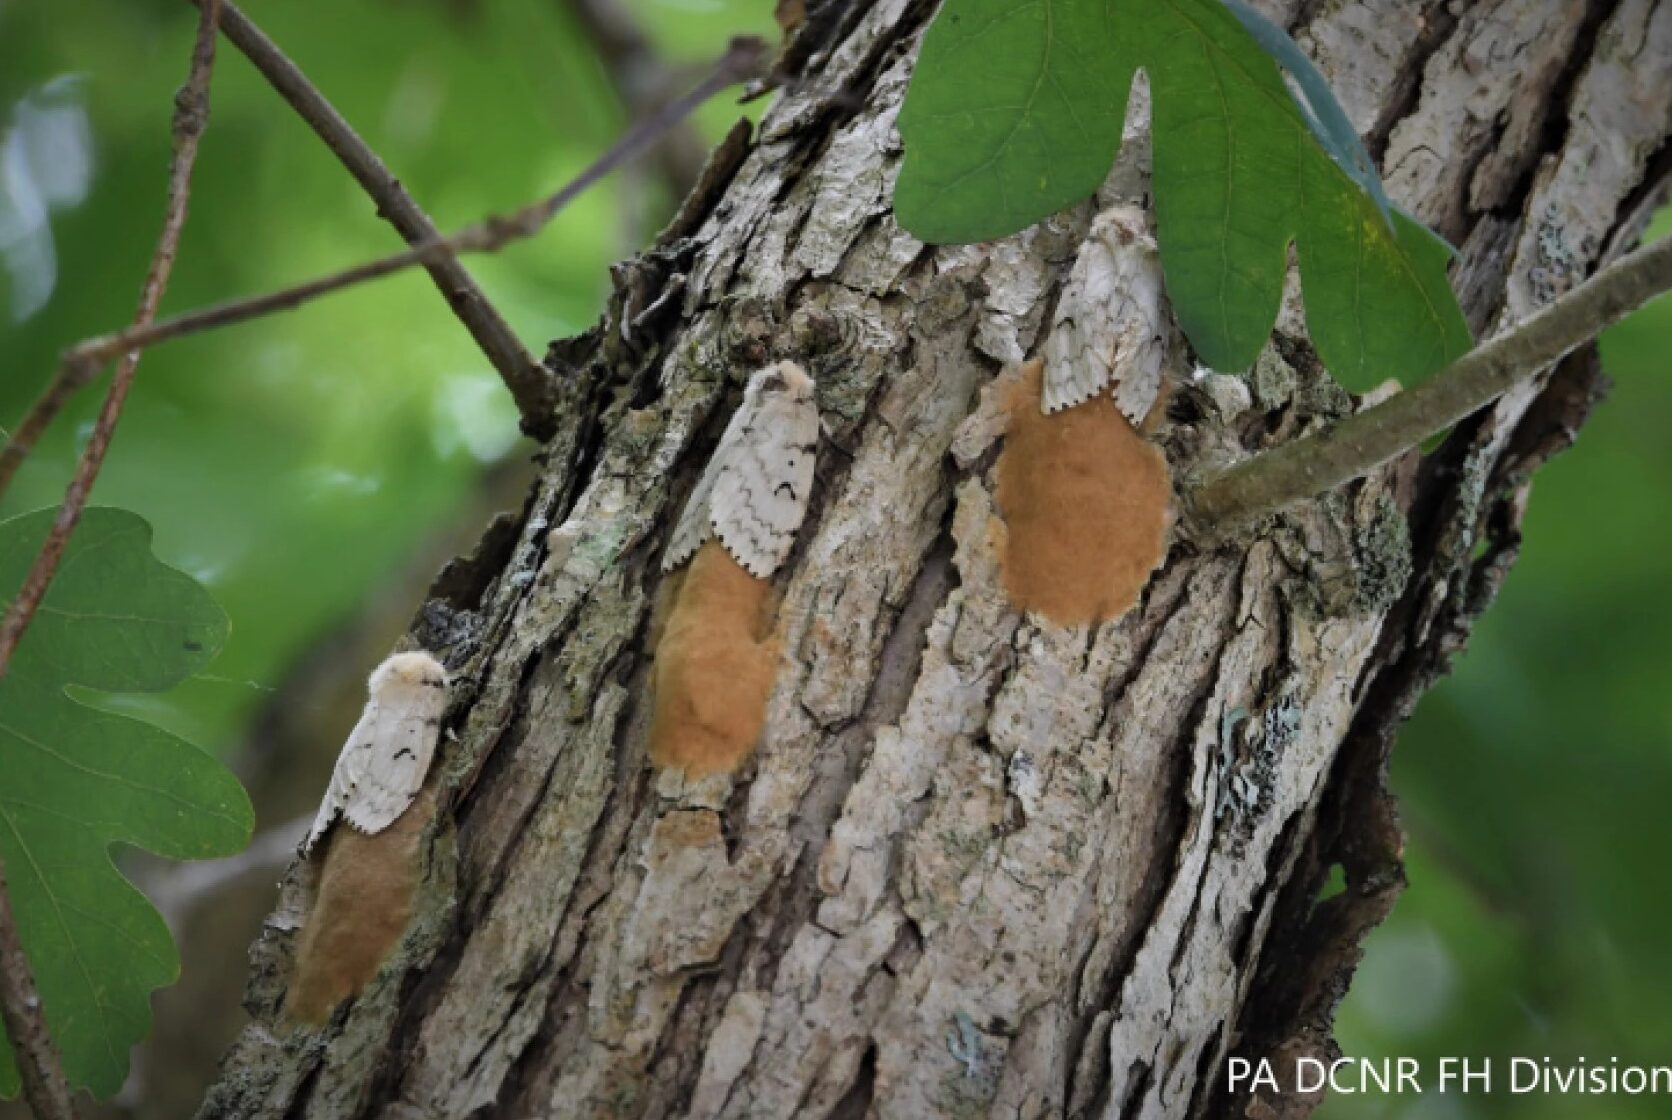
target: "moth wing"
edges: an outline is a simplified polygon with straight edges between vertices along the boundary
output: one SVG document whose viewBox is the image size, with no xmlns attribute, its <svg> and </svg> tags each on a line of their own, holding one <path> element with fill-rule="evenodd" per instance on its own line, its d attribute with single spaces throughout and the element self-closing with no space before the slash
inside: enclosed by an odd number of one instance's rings
<svg viewBox="0 0 1672 1120">
<path fill-rule="evenodd" d="M 301 852 L 304 857 L 309 854 L 353 799 L 358 772 L 364 766 L 359 755 L 370 747 L 367 739 L 372 710 L 369 706 L 350 734 L 336 762 L 329 784 L 310 832 L 303 842 Z"/>
<path fill-rule="evenodd" d="M 324 797 L 309 833 L 303 841 L 300 850 L 302 856 L 308 856 L 339 815 L 344 803 L 344 798 L 334 773 L 332 781 Z"/>
<path fill-rule="evenodd" d="M 1051 330 L 1044 345 L 1044 371 L 1041 407 L 1049 415 L 1092 399 L 1108 385 L 1112 372 L 1105 341 L 1099 334 L 1106 328 L 1105 308 L 1098 301 L 1105 300 L 1112 285 L 1114 264 L 1100 238 L 1089 237 L 1073 267 L 1058 303 Z"/>
<path fill-rule="evenodd" d="M 1160 394 L 1166 350 L 1166 316 L 1163 279 L 1156 245 L 1141 209 L 1114 206 L 1097 217 L 1071 272 L 1045 345 L 1045 371 L 1041 406 L 1047 414 L 1082 403 L 1113 384 L 1115 405 L 1135 427 L 1146 417 Z"/>
<path fill-rule="evenodd" d="M 409 699 L 404 689 L 398 696 L 370 700 L 353 744 L 352 765 L 353 788 L 341 815 L 357 830 L 371 835 L 382 831 L 400 817 L 417 794 L 428 771 L 439 734 L 439 712 L 416 696 Z"/>
<path fill-rule="evenodd" d="M 711 505 L 713 491 L 730 450 L 728 443 L 733 427 L 739 420 L 735 414 L 733 419 L 687 501 L 674 529 L 662 562 L 662 571 L 668 572 L 686 563 L 714 533 Z"/>
<path fill-rule="evenodd" d="M 814 477 L 819 426 L 817 403 L 810 394 L 800 397 L 785 394 L 760 397 L 758 405 L 733 419 L 745 421 L 733 440 L 728 428 L 729 451 L 719 468 L 709 501 L 713 530 L 729 553 L 756 578 L 766 578 L 786 560 L 805 515 Z"/>
<path fill-rule="evenodd" d="M 1169 334 L 1163 276 L 1152 241 L 1147 247 L 1129 256 L 1122 291 L 1121 306 L 1115 340 L 1113 398 L 1117 407 L 1133 426 L 1138 428 L 1154 407 L 1163 387 Z"/>
</svg>

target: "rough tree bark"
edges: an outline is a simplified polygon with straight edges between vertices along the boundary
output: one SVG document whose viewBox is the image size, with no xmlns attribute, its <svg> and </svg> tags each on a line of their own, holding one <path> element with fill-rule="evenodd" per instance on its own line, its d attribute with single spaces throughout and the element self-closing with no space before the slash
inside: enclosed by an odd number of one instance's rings
<svg viewBox="0 0 1672 1120">
<path fill-rule="evenodd" d="M 805 25 L 805 77 L 779 98 L 754 137 L 735 132 L 659 244 L 622 270 L 601 327 L 551 350 L 565 395 L 535 492 L 440 578 L 413 634 L 455 667 L 461 696 L 434 780 L 443 798 L 410 931 L 376 980 L 321 1033 L 290 1031 L 276 1019 L 311 883 L 296 869 L 256 951 L 248 1028 L 204 1104 L 205 1117 L 1064 1117 L 1300 1116 L 1315 1099 L 1232 1099 L 1219 1075 L 1227 1055 L 1323 1054 L 1364 933 L 1384 917 L 1402 887 L 1400 825 L 1382 779 L 1393 735 L 1418 696 L 1447 666 L 1514 560 L 1533 469 L 1569 441 L 1602 387 L 1594 355 L 1581 355 L 1462 426 L 1442 446 L 1227 542 L 1180 538 L 1137 609 L 1113 625 L 1067 631 L 1017 616 L 997 585 L 991 540 L 993 435 L 980 414 L 980 390 L 1027 353 L 1097 206 L 1145 197 L 1147 133 L 1139 119 L 1101 197 L 999 243 L 928 250 L 894 225 L 888 203 L 901 149 L 892 125 L 932 3 L 830 0 Z M 1329 76 L 1384 167 L 1391 195 L 1462 247 L 1455 280 L 1477 332 L 1525 315 L 1632 242 L 1667 170 L 1672 110 L 1672 6 L 1652 0 L 1269 0 Z M 814 372 L 827 425 L 812 513 L 792 561 L 777 575 L 782 664 L 761 747 L 742 775 L 691 783 L 651 770 L 645 756 L 650 626 L 664 534 L 754 367 L 791 356 Z M 1355 407 L 1311 357 L 1291 302 L 1273 344 L 1252 372 L 1252 403 L 1186 386 L 1159 437 L 1178 476 L 1283 439 Z M 1346 889 L 1318 900 L 1336 864 Z"/>
</svg>

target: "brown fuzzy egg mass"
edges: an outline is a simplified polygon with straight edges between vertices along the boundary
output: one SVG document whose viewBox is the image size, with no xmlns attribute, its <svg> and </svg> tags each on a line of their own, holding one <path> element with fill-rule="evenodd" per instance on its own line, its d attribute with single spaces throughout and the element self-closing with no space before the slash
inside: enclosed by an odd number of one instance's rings
<svg viewBox="0 0 1672 1120">
<path fill-rule="evenodd" d="M 376 835 L 366 835 L 339 821 L 328 837 L 317 893 L 299 938 L 295 972 L 288 992 L 285 1013 L 291 1019 L 321 1027 L 344 1000 L 359 994 L 374 976 L 409 924 L 419 871 L 419 846 L 423 829 L 436 814 L 434 791 L 426 786 L 393 824 Z"/>
<path fill-rule="evenodd" d="M 1132 607 L 1165 554 L 1172 488 L 1166 460 L 1157 447 L 1132 428 L 1106 393 L 1049 417 L 1040 408 L 1043 363 L 1029 362 L 1012 395 L 1004 446 L 997 465 L 997 502 L 1004 521 L 1002 574 L 1012 603 L 1060 625 L 1095 623 L 1119 617 Z"/>
<path fill-rule="evenodd" d="M 656 765 L 683 769 L 690 776 L 735 771 L 751 754 L 760 736 L 777 668 L 777 649 L 769 634 L 770 582 L 750 575 L 717 541 L 710 540 L 699 549 L 673 593 L 674 600 L 656 645 L 653 675 L 654 706 L 649 750 Z"/>
</svg>

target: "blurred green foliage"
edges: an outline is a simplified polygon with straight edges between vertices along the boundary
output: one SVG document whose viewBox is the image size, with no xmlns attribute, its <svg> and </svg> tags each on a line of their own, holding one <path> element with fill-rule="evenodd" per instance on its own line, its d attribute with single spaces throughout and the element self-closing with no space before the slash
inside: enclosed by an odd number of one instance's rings
<svg viewBox="0 0 1672 1120">
<path fill-rule="evenodd" d="M 1502 1079 L 1510 1056 L 1672 1065 L 1672 1020 L 1665 997 L 1672 988 L 1672 904 L 1663 860 L 1672 843 L 1672 602 L 1667 595 L 1672 526 L 1665 513 L 1672 490 L 1672 383 L 1665 358 L 1672 345 L 1672 297 L 1662 297 L 1603 336 L 1601 353 L 1614 388 L 1583 429 L 1576 446 L 1547 465 L 1534 482 L 1521 557 L 1452 675 L 1427 696 L 1396 746 L 1392 771 L 1411 835 L 1408 889 L 1390 921 L 1371 936 L 1367 958 L 1342 1009 L 1339 1038 L 1346 1053 L 1358 1056 L 1412 1054 L 1430 1071 L 1442 1055 L 1492 1057 Z M 1665 1117 L 1665 1098 L 1510 1095 L 1333 1099 L 1318 1113 L 1322 1120 L 1454 1120 Z M 1648 236 L 1672 236 L 1672 213 L 1662 213 Z"/>
<path fill-rule="evenodd" d="M 1526 552 L 1453 676 L 1432 693 L 1398 746 L 1393 773 L 1412 831 L 1410 890 L 1372 947 L 1341 1016 L 1341 1041 L 1349 1054 L 1610 1056 L 1672 1062 L 1672 1024 L 1660 997 L 1672 984 L 1661 854 L 1672 846 L 1672 823 L 1660 799 L 1672 786 L 1672 607 L 1664 596 L 1672 529 L 1662 513 L 1672 472 L 1672 388 L 1663 357 L 1672 343 L 1672 302 L 1660 301 L 1607 336 L 1604 359 L 1619 384 L 1570 451 L 1539 476 L 1528 518 Z M 263 321 L 165 345 L 149 353 L 96 497 L 140 512 L 157 527 L 157 554 L 208 583 L 233 620 L 232 639 L 207 675 L 163 697 L 111 699 L 211 748 L 226 749 L 285 667 L 466 504 L 487 464 L 524 451 L 499 383 L 422 273 L 411 273 Z M 557 0 L 247 0 L 246 7 L 359 128 L 446 230 L 558 186 L 607 146 L 625 122 L 598 63 Z M 86 196 L 59 204 L 47 226 L 58 271 L 45 304 L 20 322 L 10 318 L 19 279 L 0 268 L 0 423 L 12 423 L 45 381 L 62 346 L 126 322 L 157 230 L 168 154 L 168 100 L 183 77 L 195 13 L 183 0 L 0 0 L 0 153 L 28 106 L 72 106 L 86 112 L 92 164 Z M 232 48 L 223 45 L 189 224 L 166 311 L 264 290 L 387 252 L 399 242 L 328 153 Z M 531 349 L 590 325 L 606 290 L 606 265 L 643 244 L 669 200 L 643 175 L 623 174 L 589 194 L 537 239 L 467 263 Z M 1654 1102 L 1582 1097 L 1333 1098 L 1319 1114 L 1329 1120 L 1661 1115 Z M 770 6 L 738 0 L 634 0 L 630 5 L 674 61 L 708 60 L 731 33 L 767 31 Z M 30 462 L 0 516 L 57 502 L 98 392 L 85 393 Z M 711 139 L 740 113 L 719 100 L 701 114 Z"/>
</svg>

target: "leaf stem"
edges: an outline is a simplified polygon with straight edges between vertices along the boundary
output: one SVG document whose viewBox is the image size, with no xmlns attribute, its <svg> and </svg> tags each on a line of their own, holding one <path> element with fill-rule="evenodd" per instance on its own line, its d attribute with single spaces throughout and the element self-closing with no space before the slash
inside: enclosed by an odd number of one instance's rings
<svg viewBox="0 0 1672 1120">
<path fill-rule="evenodd" d="M 1204 524 L 1244 521 L 1324 492 L 1367 473 L 1483 407 L 1520 382 L 1541 371 L 1653 297 L 1672 288 L 1672 238 L 1664 238 L 1614 262 L 1542 310 L 1448 365 L 1426 382 L 1348 418 L 1326 430 L 1282 446 L 1204 479 L 1186 498 L 1195 519 Z"/>
</svg>

